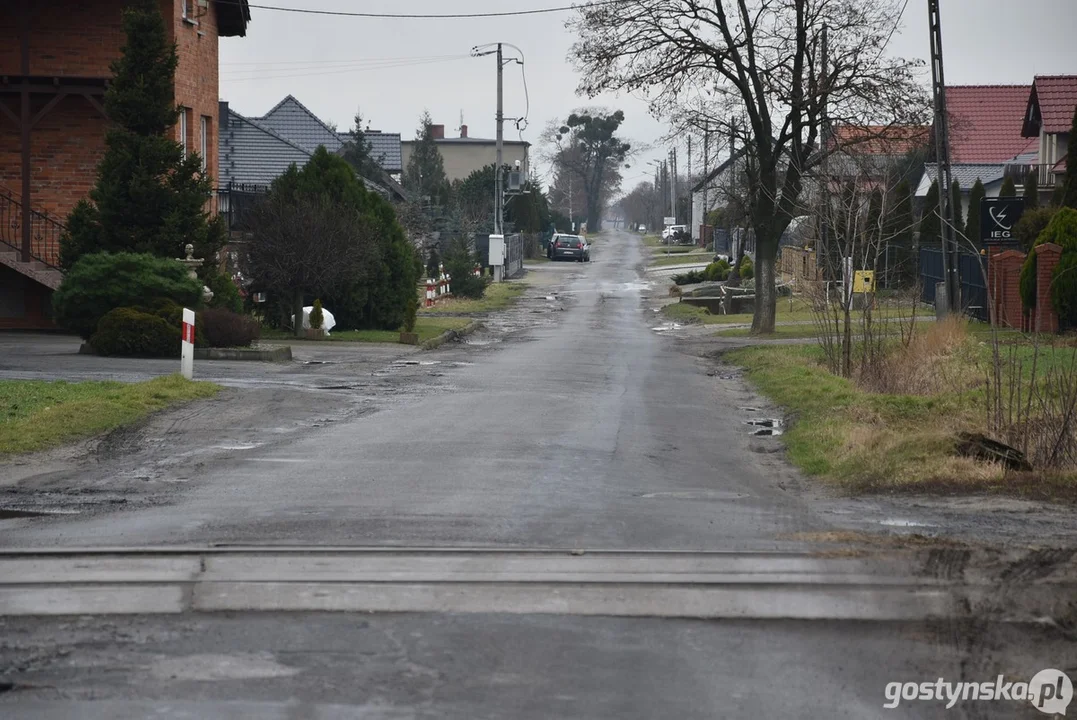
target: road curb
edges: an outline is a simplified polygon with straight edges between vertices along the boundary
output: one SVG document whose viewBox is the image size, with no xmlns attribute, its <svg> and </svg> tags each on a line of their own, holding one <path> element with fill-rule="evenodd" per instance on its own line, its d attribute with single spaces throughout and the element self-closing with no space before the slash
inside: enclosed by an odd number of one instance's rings
<svg viewBox="0 0 1077 720">
<path fill-rule="evenodd" d="M 276 362 L 288 362 L 292 360 L 292 350 L 290 345 L 264 349 L 211 348 L 196 348 L 194 352 L 194 358 L 200 360 L 222 360 L 245 361 Z"/>
<path fill-rule="evenodd" d="M 483 323 L 479 320 L 473 320 L 466 325 L 458 330 L 448 330 L 436 337 L 423 342 L 420 346 L 422 350 L 432 350 L 437 348 L 449 341 L 464 337 L 471 334 L 480 328 Z"/>
</svg>

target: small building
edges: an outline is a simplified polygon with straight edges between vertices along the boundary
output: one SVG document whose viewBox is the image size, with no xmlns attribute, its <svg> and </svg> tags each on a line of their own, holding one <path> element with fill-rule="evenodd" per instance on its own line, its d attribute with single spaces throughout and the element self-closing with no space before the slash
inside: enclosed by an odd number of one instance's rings
<svg viewBox="0 0 1077 720">
<path fill-rule="evenodd" d="M 1061 183 L 1066 170 L 1071 138 L 1070 133 L 1077 104 L 1077 75 L 1062 76 L 1037 76 L 1034 81 L 1027 105 L 1022 131 L 1022 137 L 1033 138 L 1037 142 L 1038 158 L 1035 165 L 1041 187 L 1053 187 Z"/>
<path fill-rule="evenodd" d="M 455 180 L 464 180 L 475 171 L 496 163 L 496 140 L 469 136 L 467 125 L 461 125 L 459 138 L 445 138 L 445 125 L 432 125 L 432 132 L 434 140 L 442 157 L 447 178 L 451 182 Z M 529 155 L 530 143 L 526 141 L 505 139 L 503 141 L 502 164 L 512 167 L 519 161 L 522 174 L 526 177 L 529 171 Z M 417 140 L 410 140 L 401 142 L 402 156 L 402 167 L 406 168 L 413 152 Z"/>
<path fill-rule="evenodd" d="M 0 327 L 50 328 L 51 294 L 63 278 L 58 266 L 59 240 L 67 214 L 94 186 L 97 166 L 104 155 L 107 120 L 102 98 L 111 75 L 110 64 L 119 57 L 125 40 L 120 19 L 125 0 L 7 0 L 0 4 Z M 174 135 L 191 152 L 201 152 L 208 174 L 217 176 L 218 38 L 245 35 L 250 16 L 247 0 L 160 0 L 169 38 L 176 44 L 179 63 L 176 72 L 175 101 L 182 111 Z"/>
</svg>

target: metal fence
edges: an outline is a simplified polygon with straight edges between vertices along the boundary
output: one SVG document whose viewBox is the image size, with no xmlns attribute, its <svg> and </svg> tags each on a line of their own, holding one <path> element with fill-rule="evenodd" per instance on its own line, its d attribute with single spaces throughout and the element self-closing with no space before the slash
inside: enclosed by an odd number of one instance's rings
<svg viewBox="0 0 1077 720">
<path fill-rule="evenodd" d="M 959 255 L 958 270 L 961 287 L 961 299 L 963 312 L 975 318 L 984 321 L 989 321 L 989 305 L 987 288 L 984 278 L 987 258 L 962 251 Z M 943 256 L 940 248 L 920 247 L 920 275 L 922 283 L 922 301 L 931 305 L 935 305 L 937 284 L 944 281 Z M 981 259 L 985 264 L 981 269 Z"/>
<path fill-rule="evenodd" d="M 218 190 L 218 213 L 225 218 L 229 230 L 244 232 L 250 232 L 250 214 L 252 210 L 268 190 L 268 186 L 232 183 L 226 187 Z"/>
<path fill-rule="evenodd" d="M 61 223 L 42 213 L 30 210 L 31 238 L 31 257 L 51 268 L 57 268 L 59 264 L 60 239 L 65 229 Z M 4 188 L 0 188 L 0 243 L 21 252 L 23 240 L 22 236 L 23 206 L 13 193 Z"/>
</svg>

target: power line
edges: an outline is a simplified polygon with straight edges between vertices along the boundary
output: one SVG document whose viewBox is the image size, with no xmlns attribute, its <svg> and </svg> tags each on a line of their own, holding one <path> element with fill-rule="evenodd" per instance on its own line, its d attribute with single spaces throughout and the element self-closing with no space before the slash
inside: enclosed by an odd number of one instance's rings
<svg viewBox="0 0 1077 720">
<path fill-rule="evenodd" d="M 268 73 L 285 73 L 283 74 L 259 74 L 258 70 L 245 69 L 236 71 L 236 75 L 222 74 L 221 80 L 229 82 L 299 78 L 334 75 L 417 66 L 421 65 L 439 63 L 468 58 L 468 54 L 438 58 L 406 60 L 376 64 L 358 64 L 354 66 L 319 68 L 270 68 Z"/>
<path fill-rule="evenodd" d="M 556 13 L 576 10 L 579 6 L 571 5 L 527 10 L 463 13 L 423 14 L 361 12 L 319 10 L 255 4 L 249 4 L 248 7 L 254 9 L 314 15 L 344 17 L 352 17 L 372 19 L 469 19 L 525 16 Z M 590 3 L 590 7 L 620 4 L 627 0 L 601 0 Z M 219 3 L 239 5 L 242 0 L 215 0 Z"/>
</svg>

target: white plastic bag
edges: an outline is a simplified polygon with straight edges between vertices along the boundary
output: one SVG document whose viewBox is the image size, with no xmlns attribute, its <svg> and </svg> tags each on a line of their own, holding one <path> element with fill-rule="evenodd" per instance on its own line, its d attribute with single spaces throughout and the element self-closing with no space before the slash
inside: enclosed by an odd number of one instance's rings
<svg viewBox="0 0 1077 720">
<path fill-rule="evenodd" d="M 323 316 L 323 323 L 322 328 L 328 336 L 330 330 L 335 326 L 335 319 L 332 313 L 328 310 L 323 308 L 322 312 Z M 313 306 L 303 307 L 303 329 L 310 329 L 310 314 L 313 310 Z M 293 326 L 294 328 L 295 318 L 293 314 L 292 319 Z"/>
</svg>

